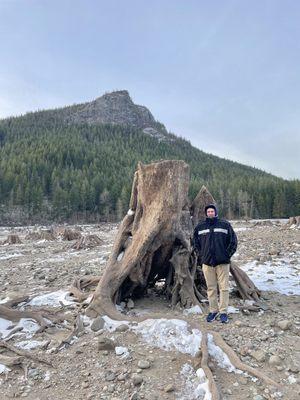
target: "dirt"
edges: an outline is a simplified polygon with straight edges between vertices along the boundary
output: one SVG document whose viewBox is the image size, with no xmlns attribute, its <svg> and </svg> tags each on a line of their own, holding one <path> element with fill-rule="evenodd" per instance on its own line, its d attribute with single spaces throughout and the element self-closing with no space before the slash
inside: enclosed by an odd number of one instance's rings
<svg viewBox="0 0 300 400">
<path fill-rule="evenodd" d="M 72 343 L 57 350 L 58 345 L 70 334 L 71 324 L 61 324 L 34 335 L 33 339 L 43 343 L 50 341 L 46 349 L 36 348 L 28 351 L 45 358 L 52 363 L 53 367 L 32 361 L 28 362 L 28 380 L 24 380 L 24 370 L 14 366 L 10 372 L 0 374 L 0 399 L 25 397 L 36 400 L 69 399 L 112 399 L 192 399 L 186 380 L 180 372 L 185 363 L 196 367 L 196 358 L 175 350 L 166 351 L 144 342 L 142 337 L 130 330 L 122 332 L 102 330 L 94 332 L 87 328 Z M 292 400 L 300 398 L 300 321 L 299 294 L 289 295 L 264 290 L 262 294 L 268 307 L 266 311 L 247 313 L 241 312 L 230 314 L 230 324 L 224 325 L 217 320 L 209 325 L 210 330 L 217 330 L 246 364 L 256 367 L 283 386 L 282 391 L 266 386 L 261 380 L 253 381 L 251 377 L 227 371 L 211 359 L 210 365 L 223 399 L 252 399 L 256 400 L 278 398 Z M 91 249 L 75 250 L 71 248 L 76 241 L 64 241 L 58 237 L 54 240 L 25 239 L 27 234 L 42 229 L 40 227 L 0 228 L 0 242 L 4 241 L 10 233 L 17 233 L 23 243 L 0 246 L 0 277 L 2 284 L 0 299 L 25 294 L 31 297 L 45 293 L 69 288 L 75 278 L 86 275 L 102 275 L 118 228 L 117 224 L 99 224 L 69 228 L 79 229 L 82 235 L 95 234 L 102 240 L 101 244 Z M 269 285 L 281 278 L 276 275 L 278 263 L 287 258 L 298 280 L 298 287 L 294 285 L 292 289 L 297 291 L 299 287 L 300 249 L 300 231 L 296 229 L 285 229 L 284 221 L 248 222 L 233 223 L 237 232 L 239 244 L 235 260 L 240 266 L 253 261 L 260 270 L 272 266 Z M 135 300 L 131 315 L 161 314 L 163 318 L 183 318 L 183 309 L 171 308 L 158 287 L 149 291 L 143 299 Z M 123 358 L 112 350 L 98 350 L 98 340 L 103 337 L 114 339 L 114 345 L 127 347 L 130 356 Z M 72 316 L 77 314 L 80 306 L 72 304 L 63 306 L 58 304 L 56 308 Z M 184 316 L 189 320 L 199 324 L 199 329 L 208 325 L 205 321 L 205 314 Z M 229 305 L 236 307 L 243 305 L 232 290 Z M 25 339 L 24 333 L 20 332 L 8 341 L 13 345 Z M 139 361 L 149 361 L 149 368 L 143 369 L 138 366 Z M 278 326 L 278 321 L 289 321 L 284 330 Z M 270 365 L 270 356 L 279 356 L 271 358 L 277 365 Z M 203 302 L 203 309 L 207 313 L 207 304 Z"/>
</svg>

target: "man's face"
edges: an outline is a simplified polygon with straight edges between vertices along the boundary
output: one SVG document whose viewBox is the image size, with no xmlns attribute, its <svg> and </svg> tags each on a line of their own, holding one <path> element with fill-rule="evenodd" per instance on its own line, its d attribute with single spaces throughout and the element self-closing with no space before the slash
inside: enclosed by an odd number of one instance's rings
<svg viewBox="0 0 300 400">
<path fill-rule="evenodd" d="M 210 218 L 214 218 L 215 216 L 215 209 L 211 208 L 208 208 L 206 214 L 207 212 L 207 217 Z"/>
</svg>

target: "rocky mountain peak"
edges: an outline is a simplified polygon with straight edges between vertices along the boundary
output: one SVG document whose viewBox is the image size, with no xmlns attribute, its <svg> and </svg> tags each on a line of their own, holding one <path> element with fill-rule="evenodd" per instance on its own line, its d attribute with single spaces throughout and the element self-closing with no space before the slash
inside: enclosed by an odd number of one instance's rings
<svg viewBox="0 0 300 400">
<path fill-rule="evenodd" d="M 65 116 L 64 120 L 69 124 L 79 124 L 84 123 L 91 124 L 108 123 L 124 125 L 128 125 L 143 129 L 147 133 L 153 135 L 158 135 L 165 134 L 166 132 L 165 128 L 155 120 L 150 111 L 145 107 L 134 103 L 131 98 L 127 90 L 118 90 L 103 95 L 90 102 L 74 106 Z"/>
</svg>

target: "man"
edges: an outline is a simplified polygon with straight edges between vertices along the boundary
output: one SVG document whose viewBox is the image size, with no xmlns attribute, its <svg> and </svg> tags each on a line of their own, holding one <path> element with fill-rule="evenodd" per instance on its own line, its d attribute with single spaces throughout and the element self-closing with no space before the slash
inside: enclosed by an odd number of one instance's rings
<svg viewBox="0 0 300 400">
<path fill-rule="evenodd" d="M 201 263 L 207 286 L 207 292 L 209 303 L 209 313 L 206 319 L 208 323 L 214 321 L 218 315 L 222 323 L 229 323 L 227 311 L 229 300 L 229 277 L 230 259 L 235 252 L 237 247 L 237 240 L 236 235 L 232 227 L 228 221 L 219 219 L 216 206 L 213 203 L 205 207 L 206 220 L 199 222 L 194 231 L 194 246 L 198 255 L 198 262 Z M 218 307 L 218 286 L 220 294 L 220 303 Z"/>
</svg>

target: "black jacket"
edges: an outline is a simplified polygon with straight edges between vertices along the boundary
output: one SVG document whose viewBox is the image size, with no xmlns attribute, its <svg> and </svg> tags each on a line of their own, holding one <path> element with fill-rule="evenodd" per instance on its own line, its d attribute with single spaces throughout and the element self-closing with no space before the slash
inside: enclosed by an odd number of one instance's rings
<svg viewBox="0 0 300 400">
<path fill-rule="evenodd" d="M 198 264 L 204 264 L 212 266 L 229 263 L 231 257 L 235 252 L 237 248 L 237 237 L 232 227 L 228 221 L 219 219 L 217 216 L 213 218 L 207 218 L 203 221 L 199 222 L 194 231 L 194 247 L 198 256 Z"/>
</svg>

